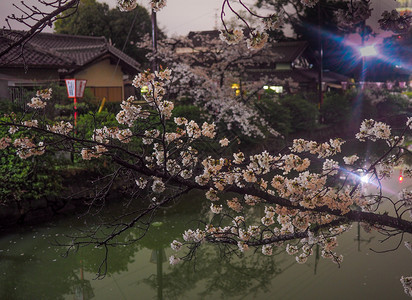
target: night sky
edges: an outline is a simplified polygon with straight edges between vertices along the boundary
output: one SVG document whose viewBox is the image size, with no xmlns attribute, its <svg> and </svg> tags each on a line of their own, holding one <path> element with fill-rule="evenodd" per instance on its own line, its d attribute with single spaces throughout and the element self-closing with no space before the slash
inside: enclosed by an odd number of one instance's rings
<svg viewBox="0 0 412 300">
<path fill-rule="evenodd" d="M 210 30 L 220 26 L 220 11 L 223 0 L 167 0 L 167 6 L 162 11 L 158 13 L 158 21 L 160 28 L 170 36 L 175 35 L 185 35 L 190 31 Z M 371 26 L 376 27 L 377 21 L 384 10 L 392 10 L 396 5 L 396 1 L 392 0 L 372 0 L 374 9 L 371 21 Z M 21 2 L 14 0 L 0 0 L 0 23 L 1 27 L 6 26 L 5 18 L 9 15 L 13 13 L 17 15 L 22 14 L 11 4 Z M 99 2 L 107 2 L 112 9 L 116 4 L 116 0 L 99 0 Z M 12 29 L 26 29 L 28 28 L 16 23 L 11 23 Z M 37 0 L 26 0 L 26 4 L 37 5 Z M 139 3 L 144 6 L 148 7 L 148 1 L 140 0 Z M 254 0 L 250 0 L 245 3 L 254 3 Z M 50 27 L 46 31 L 53 32 Z"/>
</svg>

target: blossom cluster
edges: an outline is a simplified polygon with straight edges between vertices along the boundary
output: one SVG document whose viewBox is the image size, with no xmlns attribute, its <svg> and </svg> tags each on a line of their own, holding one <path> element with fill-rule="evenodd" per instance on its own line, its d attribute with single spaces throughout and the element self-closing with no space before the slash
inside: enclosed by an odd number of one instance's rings
<svg viewBox="0 0 412 300">
<path fill-rule="evenodd" d="M 17 148 L 16 152 L 19 157 L 23 159 L 25 159 L 34 155 L 40 155 L 44 154 L 45 150 L 45 145 L 44 147 L 43 142 L 40 142 L 36 145 L 33 141 L 33 140 L 27 137 L 22 137 L 24 138 L 18 138 L 14 140 L 13 145 L 13 146 Z"/>
<path fill-rule="evenodd" d="M 123 11 L 130 11 L 134 10 L 137 6 L 138 5 L 137 0 L 117 0 L 117 4 L 120 10 Z M 156 12 L 160 10 L 164 7 L 166 6 L 166 0 L 150 0 L 150 3 L 152 10 Z"/>
<path fill-rule="evenodd" d="M 63 135 L 67 135 L 73 130 L 73 126 L 72 124 L 68 122 L 60 121 L 60 122 L 55 124 L 51 126 L 50 125 L 46 125 L 46 129 L 54 133 L 62 134 Z"/>
<path fill-rule="evenodd" d="M 150 0 L 151 6 L 153 10 L 153 11 L 157 12 L 161 10 L 162 8 L 166 6 L 166 0 Z"/>
<path fill-rule="evenodd" d="M 227 206 L 231 209 L 239 213 L 240 212 L 243 210 L 243 206 L 242 205 L 237 197 L 235 197 L 230 200 L 227 200 Z"/>
<path fill-rule="evenodd" d="M 81 155 L 83 160 L 90 160 L 93 158 L 98 158 L 104 153 L 108 151 L 109 150 L 105 147 L 101 145 L 96 145 L 90 148 L 83 148 L 81 151 Z"/>
<path fill-rule="evenodd" d="M 3 149 L 8 148 L 6 147 L 10 146 L 11 142 L 11 138 L 9 137 L 2 137 L 0 140 L 0 150 Z"/>
<path fill-rule="evenodd" d="M 153 192 L 157 193 L 161 193 L 166 189 L 165 185 L 162 180 L 162 179 L 157 177 L 153 177 L 153 179 L 152 188 Z"/>
<path fill-rule="evenodd" d="M 244 252 L 250 249 L 250 243 L 254 243 L 263 237 L 263 241 L 267 241 L 262 246 L 262 254 L 267 255 L 272 255 L 274 247 L 278 247 L 284 244 L 281 239 L 279 242 L 271 242 L 272 238 L 280 237 L 290 235 L 297 231 L 304 232 L 309 228 L 310 224 L 307 220 L 311 218 L 315 224 L 318 220 L 309 213 L 285 208 L 265 206 L 265 218 L 273 220 L 269 224 L 265 224 L 262 218 L 262 223 L 264 227 L 257 225 L 247 225 L 244 216 L 237 216 L 232 219 L 232 225 L 224 227 L 216 227 L 211 224 L 207 224 L 205 230 L 198 229 L 194 230 L 188 229 L 183 235 L 184 243 L 174 240 L 171 244 L 171 248 L 176 251 L 180 251 L 184 244 L 201 243 L 206 240 L 212 240 L 216 241 L 230 239 L 228 240 L 236 239 L 237 247 L 239 251 Z M 343 256 L 333 252 L 338 245 L 336 235 L 340 234 L 348 230 L 350 226 L 341 225 L 332 227 L 326 232 L 322 232 L 315 234 L 309 231 L 308 237 L 300 240 L 301 246 L 289 244 L 286 245 L 286 252 L 291 255 L 296 255 L 296 261 L 299 263 L 305 263 L 308 257 L 313 254 L 313 245 L 320 245 L 322 256 L 329 259 L 338 264 L 342 262 Z M 274 219 L 277 215 L 277 223 L 281 225 L 281 228 L 275 227 L 269 231 L 265 228 L 275 223 Z M 332 219 L 325 216 L 324 221 L 330 222 Z M 174 254 L 170 264 L 176 263 Z"/>
<path fill-rule="evenodd" d="M 36 97 L 34 97 L 32 98 L 30 103 L 26 104 L 30 107 L 36 109 L 44 109 L 47 103 L 45 100 L 49 100 L 51 98 L 52 90 L 50 87 L 49 89 L 45 89 L 37 91 L 36 93 Z"/>
<path fill-rule="evenodd" d="M 125 129 L 120 129 L 117 127 L 113 127 L 109 128 L 105 126 L 103 128 L 95 129 L 93 134 L 92 139 L 97 142 L 100 143 L 108 144 L 110 140 L 108 139 L 118 139 L 120 142 L 125 143 L 129 143 L 133 134 L 131 130 L 129 128 Z"/>
<path fill-rule="evenodd" d="M 17 132 L 19 128 L 16 126 L 10 126 L 9 131 L 7 131 L 11 134 L 13 134 Z"/>
<path fill-rule="evenodd" d="M 212 213 L 216 214 L 220 214 L 223 208 L 223 206 L 222 205 L 214 204 L 212 203 L 210 207 Z"/>
<path fill-rule="evenodd" d="M 44 109 L 47 103 L 43 101 L 42 100 L 40 97 L 33 97 L 31 100 L 31 102 L 27 104 L 30 107 L 36 109 Z"/>
<path fill-rule="evenodd" d="M 408 13 L 402 14 L 401 16 L 397 10 L 393 10 L 390 12 L 386 11 L 382 13 L 382 18 L 378 21 L 379 25 L 382 30 L 392 31 L 396 33 L 400 33 L 407 32 L 410 27 L 411 23 L 411 18 L 412 16 Z"/>
<path fill-rule="evenodd" d="M 379 139 L 383 139 L 385 140 L 389 139 L 391 134 L 391 130 L 390 126 L 382 122 L 374 121 L 376 120 L 368 119 L 370 120 L 365 120 L 361 123 L 360 132 L 356 134 L 356 138 L 360 141 L 364 141 L 367 139 L 371 139 L 369 140 L 375 141 Z"/>
<path fill-rule="evenodd" d="M 343 30 L 351 30 L 357 25 L 363 22 L 371 16 L 372 9 L 370 7 L 370 1 L 365 1 L 360 0 L 356 1 L 351 1 L 347 3 L 347 10 L 341 9 L 337 10 L 335 13 L 337 20 L 338 26 Z"/>
<path fill-rule="evenodd" d="M 343 256 L 338 254 L 333 251 L 338 245 L 337 239 L 335 235 L 346 231 L 351 227 L 340 225 L 342 226 L 330 228 L 329 233 L 323 232 L 316 235 L 309 230 L 308 237 L 303 239 L 299 241 L 299 244 L 291 245 L 293 244 L 286 244 L 286 252 L 290 255 L 296 255 L 296 261 L 301 264 L 305 263 L 309 256 L 313 254 L 313 250 L 312 249 L 314 245 L 319 245 L 321 248 L 321 255 L 323 258 L 327 258 L 331 259 L 334 263 L 340 264 L 343 260 Z"/>
<path fill-rule="evenodd" d="M 250 36 L 247 40 L 247 45 L 249 49 L 254 50 L 260 50 L 266 43 L 269 37 L 267 33 L 263 30 L 258 28 L 251 32 Z"/>
<path fill-rule="evenodd" d="M 175 124 L 179 126 L 184 126 L 184 128 L 178 128 L 178 132 L 174 133 L 168 133 L 167 136 L 168 142 L 175 140 L 180 137 L 185 136 L 193 140 L 199 139 L 202 136 L 207 138 L 212 139 L 216 136 L 216 126 L 214 122 L 210 123 L 204 122 L 201 127 L 193 120 L 188 121 L 185 117 L 175 117 L 174 120 Z"/>
<path fill-rule="evenodd" d="M 228 130 L 230 130 L 235 127 L 238 127 L 244 135 L 249 136 L 263 137 L 265 136 L 257 124 L 267 125 L 264 119 L 260 118 L 258 112 L 249 106 L 231 97 L 228 97 L 228 93 L 223 90 L 225 89 L 216 89 L 216 87 L 210 87 L 214 89 L 208 89 L 207 92 L 212 94 L 205 97 L 200 97 L 195 101 L 199 101 L 199 104 L 212 113 L 215 122 L 221 122 L 225 124 Z M 225 98 L 225 102 L 221 100 Z M 200 100 L 205 99 L 204 102 Z"/>
<path fill-rule="evenodd" d="M 41 98 L 45 100 L 50 100 L 51 98 L 52 92 L 52 88 L 48 88 L 40 90 L 39 89 L 36 93 L 36 96 Z"/>
<path fill-rule="evenodd" d="M 135 180 L 136 185 L 141 189 L 144 189 L 146 186 L 148 182 L 147 179 L 143 178 L 144 177 L 139 177 L 139 178 Z"/>
<path fill-rule="evenodd" d="M 305 170 L 309 167 L 310 163 L 310 160 L 306 158 L 302 159 L 302 158 L 294 154 L 283 155 L 282 160 L 283 164 L 279 165 L 279 169 L 281 169 L 284 171 L 283 174 L 287 175 L 290 171 L 295 170 L 299 172 L 301 172 Z"/>
<path fill-rule="evenodd" d="M 301 3 L 305 6 L 310 7 L 314 7 L 319 1 L 320 0 L 301 0 Z"/>
<path fill-rule="evenodd" d="M 235 28 L 234 30 L 230 31 L 227 30 L 221 31 L 219 36 L 222 41 L 225 42 L 230 45 L 239 43 L 243 38 L 244 37 L 243 30 L 240 28 Z"/>
<path fill-rule="evenodd" d="M 34 127 L 38 127 L 38 121 L 36 120 L 26 120 L 25 122 L 24 120 L 22 124 L 27 127 L 30 128 Z"/>
<path fill-rule="evenodd" d="M 268 17 L 263 19 L 263 22 L 266 30 L 277 30 L 281 28 L 284 24 L 284 10 L 280 10 L 280 11 L 276 13 L 271 15 Z"/>
<path fill-rule="evenodd" d="M 205 235 L 206 234 L 205 231 L 198 229 L 197 229 L 194 231 L 190 229 L 188 230 L 186 230 L 183 235 L 183 240 L 187 242 L 192 242 L 199 243 L 204 241 Z"/>
<path fill-rule="evenodd" d="M 339 139 L 330 139 L 329 142 L 319 143 L 312 141 L 307 141 L 303 139 L 297 139 L 293 140 L 293 144 L 291 148 L 290 147 L 291 152 L 300 153 L 304 152 L 308 152 L 311 154 L 318 155 L 319 158 L 326 158 L 334 155 L 341 152 L 341 147 L 344 143 L 344 141 L 338 138 Z"/>
<path fill-rule="evenodd" d="M 124 124 L 128 126 L 129 127 L 133 127 L 135 121 L 139 119 L 146 119 L 148 118 L 150 114 L 148 111 L 144 111 L 142 107 L 139 105 L 134 105 L 135 97 L 131 96 L 127 99 L 122 101 L 121 106 L 122 110 L 116 115 L 116 119 L 119 124 Z"/>
<path fill-rule="evenodd" d="M 150 129 L 152 130 L 147 130 L 144 132 L 144 136 L 146 137 L 142 138 L 142 143 L 147 145 L 153 143 L 153 140 L 159 136 L 160 135 L 160 131 L 156 129 Z"/>
<path fill-rule="evenodd" d="M 352 165 L 360 158 L 356 155 L 350 155 L 352 156 L 347 156 L 343 157 L 343 159 L 345 163 L 345 164 L 349 165 Z"/>
<path fill-rule="evenodd" d="M 219 142 L 220 146 L 222 147 L 226 147 L 228 146 L 230 141 L 225 137 L 226 138 L 221 139 Z"/>
<path fill-rule="evenodd" d="M 404 291 L 408 296 L 412 297 L 412 276 L 406 277 L 402 276 L 400 280 L 404 289 Z"/>
<path fill-rule="evenodd" d="M 134 10 L 137 6 L 137 0 L 117 0 L 117 4 L 121 12 L 122 11 L 129 11 Z"/>
<path fill-rule="evenodd" d="M 291 199 L 300 199 L 299 204 L 308 208 L 321 207 L 326 205 L 333 209 L 341 210 L 344 213 L 348 212 L 350 207 L 358 196 L 359 194 L 351 195 L 348 189 L 343 190 L 327 189 L 324 188 L 326 178 L 316 174 L 312 174 L 307 171 L 300 174 L 298 178 L 290 179 L 278 175 L 274 177 L 272 186 L 282 191 L 284 197 Z M 329 223 L 335 219 L 333 216 L 326 214 L 315 214 L 308 212 L 300 212 L 297 210 L 285 208 L 277 205 L 276 208 L 269 206 L 265 206 L 265 215 L 261 220 L 262 226 L 270 226 L 274 224 L 280 224 L 281 228 L 273 227 L 273 232 L 277 235 L 283 235 L 292 234 L 296 232 L 305 232 L 311 224 L 324 224 Z M 257 237 L 262 228 L 258 226 L 251 225 L 247 227 L 239 227 L 239 225 L 244 225 L 244 218 L 240 216 L 235 218 L 234 227 L 216 228 L 209 224 L 208 229 L 213 228 L 213 230 L 207 230 L 211 238 L 221 239 L 228 235 L 232 236 L 235 235 L 239 239 L 237 244 L 239 250 L 243 252 L 249 250 L 249 243 L 253 237 Z M 322 245 L 323 249 L 322 254 L 325 258 L 330 258 L 335 262 L 340 263 L 343 258 L 331 250 L 337 245 L 335 237 L 331 239 L 323 240 L 319 239 L 318 243 Z M 209 158 L 204 164 L 208 166 L 211 174 L 216 174 L 220 173 L 224 165 L 223 161 L 214 161 Z M 308 256 L 312 254 L 311 247 L 307 245 L 302 247 L 302 253 L 296 256 L 296 260 L 300 263 L 306 262 Z M 243 206 L 237 197 L 227 201 L 228 207 L 238 212 L 242 211 Z M 261 200 L 257 197 L 249 195 L 245 195 L 245 202 L 249 205 L 254 205 Z M 206 194 L 208 199 L 215 201 L 219 200 L 216 190 L 210 189 Z M 266 255 L 271 255 L 273 248 L 273 244 L 267 244 L 262 247 L 262 253 Z M 211 208 L 212 212 L 219 213 L 223 210 L 221 205 L 211 203 Z M 337 234 L 341 233 L 345 230 L 341 228 L 334 229 L 331 234 Z M 218 170 L 212 169 L 217 166 Z M 184 241 L 189 241 L 185 237 Z"/>
<path fill-rule="evenodd" d="M 156 72 L 152 73 L 148 70 L 140 74 L 135 77 L 132 84 L 137 88 L 147 87 L 147 92 L 143 94 L 143 96 L 148 105 L 155 108 L 159 112 L 161 116 L 167 119 L 171 118 L 172 111 L 174 108 L 173 102 L 163 99 L 166 93 L 166 85 L 170 82 L 171 78 L 171 70 L 166 68 Z"/>
<path fill-rule="evenodd" d="M 171 265 L 175 265 L 179 263 L 181 260 L 181 259 L 173 255 L 169 257 L 169 262 Z"/>
<path fill-rule="evenodd" d="M 202 135 L 211 139 L 213 139 L 215 137 L 216 133 L 216 127 L 214 122 L 210 124 L 206 122 L 205 121 L 202 125 Z"/>
<path fill-rule="evenodd" d="M 311 161 L 307 158 L 303 159 L 294 154 L 274 157 L 265 152 L 249 157 L 249 163 L 242 168 L 234 168 L 230 171 L 225 171 L 226 161 L 222 159 L 216 160 L 209 157 L 202 162 L 204 168 L 203 173 L 195 178 L 196 182 L 201 185 L 207 185 L 211 180 L 217 189 L 211 189 L 206 193 L 206 197 L 213 201 L 219 200 L 218 191 L 223 191 L 225 186 L 233 184 L 243 188 L 247 184 L 258 184 L 259 188 L 271 194 L 280 196 L 304 207 L 311 209 L 318 207 L 327 206 L 333 209 L 341 211 L 343 214 L 349 211 L 349 207 L 355 203 L 362 206 L 359 191 L 354 191 L 350 196 L 350 189 L 341 189 L 337 190 L 331 187 L 326 187 L 326 182 L 327 178 L 337 174 L 340 169 L 338 162 L 331 159 L 326 159 L 323 165 L 323 172 L 319 174 L 307 171 Z M 263 179 L 259 177 L 270 172 L 275 169 L 282 170 L 285 176 L 293 170 L 298 171 L 298 176 L 291 178 L 277 174 L 272 179 L 271 186 L 274 190 L 268 189 L 268 183 Z M 235 211 L 239 211 L 243 208 L 237 197 L 236 200 L 227 201 L 228 207 Z M 249 205 L 254 205 L 260 200 L 250 195 L 245 195 L 245 203 Z M 267 223 L 272 223 L 269 217 L 265 216 L 263 220 Z"/>
</svg>

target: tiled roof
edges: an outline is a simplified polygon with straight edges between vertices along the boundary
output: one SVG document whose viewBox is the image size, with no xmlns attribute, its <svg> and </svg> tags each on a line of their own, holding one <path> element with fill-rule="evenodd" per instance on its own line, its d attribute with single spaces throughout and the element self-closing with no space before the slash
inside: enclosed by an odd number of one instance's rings
<svg viewBox="0 0 412 300">
<path fill-rule="evenodd" d="M 100 46 L 106 44 L 106 40 L 104 37 L 84 36 L 72 35 L 64 34 L 44 33 L 40 33 L 33 37 L 31 43 L 48 48 L 53 49 L 61 49 L 80 48 L 84 48 Z"/>
<path fill-rule="evenodd" d="M 308 42 L 304 41 L 293 41 L 289 42 L 279 42 L 270 44 L 269 47 L 270 51 L 271 51 L 277 54 L 279 58 L 276 61 L 276 63 L 290 63 L 294 61 L 303 53 L 308 46 Z"/>
<path fill-rule="evenodd" d="M 284 42 L 269 43 L 267 47 L 259 51 L 271 51 L 271 57 L 278 57 L 274 63 L 291 63 L 297 58 L 305 51 L 308 46 L 308 42 L 304 41 L 290 41 Z M 203 40 L 209 40 L 207 41 L 215 40 L 219 40 L 220 31 L 216 30 L 212 30 L 210 31 L 189 32 L 188 39 L 192 42 L 194 47 L 203 47 Z"/>
<path fill-rule="evenodd" d="M 140 68 L 140 64 L 129 56 L 120 50 L 111 45 L 108 44 L 107 47 L 108 51 L 112 54 L 118 58 L 131 66 L 137 70 L 141 69 Z"/>
<path fill-rule="evenodd" d="M 76 69 L 96 60 L 108 53 L 115 58 L 120 59 L 120 63 L 130 69 L 135 71 L 139 70 L 140 64 L 132 58 L 121 51 L 110 45 L 104 37 L 81 36 L 60 34 L 44 33 L 39 33 L 32 38 L 25 46 L 23 52 L 26 59 L 26 65 L 29 67 L 35 66 L 39 58 L 38 55 L 45 56 L 39 61 L 46 61 L 55 66 L 61 68 L 62 66 L 67 67 L 67 63 Z M 9 39 L 16 39 L 22 32 L 14 31 L 4 31 L 1 33 Z M 9 59 L 1 57 L 0 62 L 6 63 Z M 0 47 L 7 46 L 1 41 Z M 16 56 L 17 48 L 12 50 Z M 66 65 L 62 64 L 60 60 L 66 62 Z M 36 48 L 36 54 L 32 51 Z"/>
<path fill-rule="evenodd" d="M 30 43 L 46 49 L 53 49 L 54 51 L 59 53 L 74 60 L 78 66 L 82 66 L 99 56 L 104 52 L 106 52 L 108 43 L 104 37 L 100 37 L 80 36 L 60 34 L 40 33 L 32 38 Z"/>
<path fill-rule="evenodd" d="M 51 51 L 46 51 L 28 43 L 24 47 L 23 52 L 20 46 L 14 48 L 4 56 L 0 57 L 0 66 L 15 67 L 20 67 L 27 66 L 33 68 L 50 68 L 55 69 L 72 67 L 75 65 L 74 61 L 60 55 Z M 0 51 L 5 49 L 14 41 L 9 38 L 0 35 Z"/>
</svg>

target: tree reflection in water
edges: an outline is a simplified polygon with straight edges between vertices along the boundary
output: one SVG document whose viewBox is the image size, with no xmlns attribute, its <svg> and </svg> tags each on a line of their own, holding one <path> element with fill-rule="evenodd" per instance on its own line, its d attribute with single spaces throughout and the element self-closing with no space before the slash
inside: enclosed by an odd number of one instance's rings
<svg viewBox="0 0 412 300">
<path fill-rule="evenodd" d="M 194 261 L 188 262 L 171 268 L 171 272 L 149 277 L 142 282 L 149 285 L 154 289 L 158 288 L 158 277 L 162 275 L 163 291 L 163 295 L 168 299 L 176 299 L 185 298 L 185 294 L 195 289 L 200 298 L 211 297 L 226 298 L 242 296 L 247 297 L 252 297 L 256 292 L 269 291 L 271 282 L 276 276 L 282 272 L 274 257 L 263 257 L 259 254 L 255 255 L 249 255 L 240 259 L 228 255 L 222 256 L 218 249 L 211 247 L 206 247 L 199 251 Z"/>
<path fill-rule="evenodd" d="M 169 243 L 179 237 L 184 229 L 192 225 L 196 226 L 200 215 L 205 215 L 207 204 L 189 208 L 184 201 L 180 205 L 169 210 L 159 217 L 142 240 L 125 246 L 110 247 L 106 277 L 102 280 L 94 280 L 105 254 L 101 249 L 90 247 L 83 248 L 63 259 L 58 256 L 66 249 L 49 245 L 56 237 L 57 232 L 66 231 L 66 235 L 73 235 L 75 230 L 66 226 L 69 224 L 81 228 L 81 223 L 74 218 L 67 220 L 51 229 L 37 228 L 29 231 L 22 229 L 22 234 L 11 234 L 0 239 L 0 268 L 4 271 L 0 273 L 0 299 L 60 299 L 82 297 L 86 299 L 95 295 L 96 299 L 111 299 L 113 295 L 108 292 L 109 286 L 116 287 L 124 297 L 132 299 L 143 290 L 151 289 L 142 295 L 142 298 L 174 299 L 197 298 L 261 298 L 262 294 L 283 295 L 296 288 L 295 284 L 288 282 L 291 278 L 304 279 L 308 285 L 318 285 L 326 277 L 332 277 L 341 272 L 336 265 L 319 259 L 316 250 L 312 260 L 303 266 L 296 265 L 294 257 L 284 254 L 284 247 L 278 247 L 279 251 L 270 257 L 250 251 L 238 257 L 239 252 L 234 253 L 232 248 L 220 245 L 206 245 L 198 250 L 195 257 L 189 262 L 174 266 L 169 266 L 165 259 L 171 253 Z M 352 230 L 338 248 L 347 258 L 343 267 L 347 268 L 358 251 L 358 244 L 363 254 L 371 247 L 375 248 L 373 237 L 364 233 L 363 229 L 355 223 Z M 138 233 L 137 228 L 118 238 L 119 244 L 132 240 Z M 395 278 L 396 292 L 402 293 L 398 278 Z M 302 293 L 315 293 L 314 288 L 307 287 Z M 352 249 L 349 256 L 346 249 Z M 342 287 L 349 283 L 343 282 Z"/>
</svg>

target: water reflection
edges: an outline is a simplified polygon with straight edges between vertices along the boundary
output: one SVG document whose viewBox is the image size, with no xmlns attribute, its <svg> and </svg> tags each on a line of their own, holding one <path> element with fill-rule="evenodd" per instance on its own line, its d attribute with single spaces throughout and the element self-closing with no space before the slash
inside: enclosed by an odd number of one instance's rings
<svg viewBox="0 0 412 300">
<path fill-rule="evenodd" d="M 84 277 L 84 272 L 83 267 L 81 261 L 80 272 L 80 279 L 76 285 L 75 283 L 74 290 L 74 299 L 77 300 L 85 300 L 92 299 L 94 296 L 93 287 L 92 289 L 91 283 L 89 280 L 85 280 Z"/>
<path fill-rule="evenodd" d="M 60 256 L 65 250 L 49 245 L 53 240 L 60 237 L 59 233 L 73 234 L 74 228 L 81 224 L 74 218 L 58 222 L 48 227 L 26 228 L 0 239 L 0 299 L 7 299 L 197 299 L 217 298 L 222 299 L 297 299 L 306 298 L 331 299 L 345 299 L 349 297 L 357 299 L 406 299 L 399 281 L 400 275 L 410 275 L 412 255 L 405 249 L 383 254 L 375 254 L 368 248 L 383 249 L 377 239 L 367 233 L 355 223 L 352 230 L 340 238 L 337 251 L 343 254 L 345 258 L 341 268 L 327 260 L 321 258 L 315 253 L 305 265 L 298 265 L 293 257 L 281 252 L 269 257 L 250 251 L 243 258 L 232 255 L 223 255 L 218 247 L 208 246 L 201 248 L 192 262 L 171 267 L 165 259 L 172 253 L 169 247 L 170 242 L 180 236 L 190 221 L 198 219 L 199 215 L 190 211 L 177 209 L 166 213 L 157 220 L 157 226 L 151 228 L 147 236 L 139 242 L 124 247 L 118 246 L 109 249 L 107 276 L 101 280 L 95 280 L 97 270 L 104 256 L 104 251 L 93 248 L 85 248 L 64 258 Z M 132 238 L 134 233 L 130 232 L 121 238 L 127 240 Z"/>
<path fill-rule="evenodd" d="M 159 299 L 163 299 L 163 263 L 167 261 L 166 256 L 165 250 L 161 248 L 159 248 L 152 250 L 152 252 L 150 262 L 156 264 L 157 268 L 157 272 L 155 276 L 153 276 L 155 279 L 155 283 L 154 288 L 158 287 L 157 288 L 157 298 Z"/>
<path fill-rule="evenodd" d="M 283 271 L 277 265 L 276 259 L 255 255 L 242 259 L 238 259 L 231 257 L 223 257 L 212 247 L 207 247 L 207 250 L 201 250 L 198 254 L 195 262 L 179 265 L 172 268 L 168 268 L 168 272 L 145 279 L 143 283 L 150 285 L 154 289 L 159 287 L 158 283 L 163 282 L 162 290 L 167 299 L 177 299 L 186 298 L 190 295 L 196 294 L 198 298 L 206 298 L 210 297 L 219 298 L 224 298 L 252 297 L 258 292 L 270 290 L 270 281 Z M 161 282 L 158 280 L 160 275 L 162 278 Z"/>
</svg>

